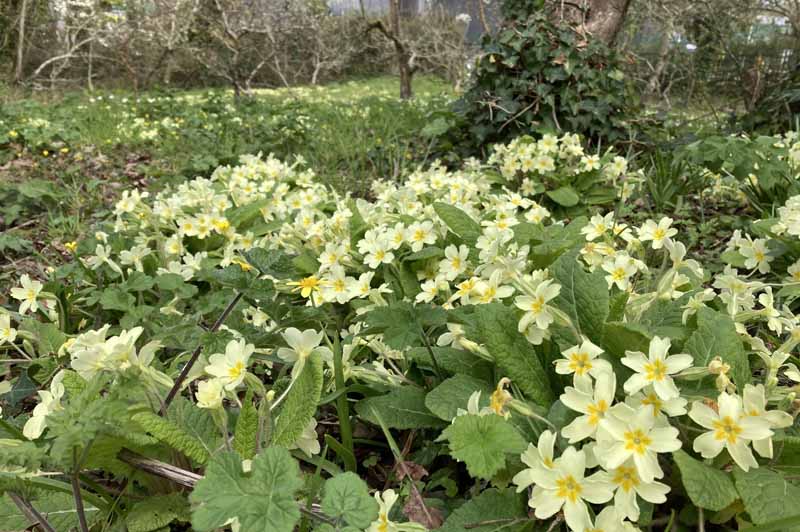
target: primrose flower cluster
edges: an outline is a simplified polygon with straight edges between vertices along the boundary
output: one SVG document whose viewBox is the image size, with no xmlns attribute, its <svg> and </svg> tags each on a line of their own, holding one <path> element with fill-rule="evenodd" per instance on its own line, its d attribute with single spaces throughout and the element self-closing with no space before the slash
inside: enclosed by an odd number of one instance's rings
<svg viewBox="0 0 800 532">
<path fill-rule="evenodd" d="M 587 155 L 574 135 L 513 142 L 498 149 L 486 165 L 473 160 L 455 172 L 438 164 L 412 172 L 404 182 L 375 181 L 369 200 L 341 195 L 316 182 L 312 171 L 268 157 L 244 156 L 240 165 L 220 167 L 208 178 L 198 178 L 154 194 L 127 190 L 115 206 L 113 226 L 76 250 L 83 267 L 108 283 L 126 283 L 141 273 L 194 286 L 214 282 L 207 272 L 229 267 L 251 273 L 257 268 L 246 252 L 258 248 L 302 259 L 305 274 L 294 276 L 260 274 L 282 296 L 308 311 L 331 305 L 346 319 L 312 328 L 281 327 L 256 294 L 238 307 L 240 322 L 274 340 L 260 344 L 234 325 L 221 327 L 234 337 L 224 348 L 201 358 L 185 380 L 198 406 L 218 413 L 239 400 L 243 389 L 286 374 L 291 384 L 272 404 L 279 405 L 313 357 L 322 361 L 329 377 L 334 374 L 333 337 L 340 339 L 341 369 L 344 380 L 377 385 L 383 390 L 409 385 L 410 350 L 366 329 L 361 317 L 392 304 L 443 310 L 448 320 L 436 326 L 435 345 L 497 363 L 497 354 L 476 339 L 470 326 L 450 318 L 469 307 L 500 305 L 515 316 L 510 329 L 531 350 L 524 355 L 537 358 L 545 347 L 560 355 L 551 370 L 573 381 L 555 395 L 576 416 L 563 427 L 549 426 L 524 453 L 514 483 L 520 491 L 529 490 L 529 504 L 539 520 L 562 514 L 570 530 L 633 531 L 641 513 L 640 500 L 662 505 L 672 490 L 662 464 L 683 447 L 708 460 L 723 455 L 744 471 L 758 467 L 757 457 L 772 458 L 774 437 L 793 423 L 794 393 L 800 372 L 788 359 L 800 340 L 800 321 L 759 276 L 769 272 L 770 261 L 757 239 L 734 235 L 746 274 L 731 266 L 713 277 L 688 255 L 672 219 L 665 217 L 634 225 L 614 212 L 574 218 L 568 223 L 553 218 L 558 207 L 548 200 L 549 180 L 559 172 L 599 172 L 626 197 L 625 183 L 633 182 L 621 157 Z M 72 368 L 87 380 L 99 373 L 142 379 L 154 396 L 172 384 L 176 371 L 160 365 L 158 342 L 135 348 L 150 323 L 111 334 L 109 326 L 83 332 L 63 344 Z M 615 317 L 602 325 L 625 330 L 624 345 L 614 353 L 603 335 L 581 324 L 565 303 L 583 296 L 552 265 L 567 261 L 595 284 L 589 288 L 615 302 Z M 486 404 L 475 389 L 451 423 L 465 416 L 529 416 L 516 382 L 501 371 Z M 159 302 L 151 320 L 191 320 L 197 316 L 196 291 L 186 290 Z M 21 303 L 15 320 L 39 311 L 46 297 L 41 284 L 24 277 L 10 295 Z M 58 408 L 64 387 L 55 378 L 49 392 L 43 392 L 26 436 L 36 439 L 46 428 L 46 415 Z M 689 338 L 726 328 L 742 354 L 738 359 L 726 351 L 701 354 Z M 388 519 L 395 493 L 376 495 L 382 513 L 370 530 L 420 530 Z M 320 451 L 314 419 L 294 445 L 311 455 Z M 16 331 L 10 318 L 0 320 L 0 343 L 14 343 Z M 753 380 L 748 355 L 763 369 Z M 326 392 L 334 391 L 336 379 L 330 378 Z M 496 168 L 508 181 L 498 182 Z"/>
</svg>

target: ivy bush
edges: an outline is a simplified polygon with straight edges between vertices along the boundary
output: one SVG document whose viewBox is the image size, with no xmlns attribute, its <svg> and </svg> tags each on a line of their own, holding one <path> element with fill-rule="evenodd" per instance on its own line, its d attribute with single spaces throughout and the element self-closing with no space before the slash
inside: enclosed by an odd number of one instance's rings
<svg viewBox="0 0 800 532">
<path fill-rule="evenodd" d="M 5 526 L 22 530 L 37 521 L 46 529 L 155 531 L 167 529 L 271 531 L 557 530 L 631 531 L 646 527 L 752 526 L 749 530 L 789 530 L 798 523 L 796 471 L 800 452 L 797 355 L 800 327 L 784 282 L 768 268 L 773 251 L 739 251 L 744 261 L 714 276 L 690 255 L 668 216 L 631 224 L 626 206 L 627 161 L 587 154 L 574 136 L 511 141 L 484 164 L 474 160 L 455 172 L 438 165 L 412 173 L 404 183 L 376 181 L 370 200 L 342 196 L 318 183 L 312 171 L 268 157 L 244 156 L 239 164 L 158 192 L 125 190 L 111 220 L 91 237 L 69 244 L 75 260 L 52 271 L 44 283 L 23 274 L 8 295 L 16 304 L 0 314 L 0 341 L 8 377 L 3 384 L 0 453 L 0 511 Z M 560 202 L 550 179 L 569 168 L 605 176 L 619 201 L 613 207 L 559 220 L 544 204 Z M 796 197 L 772 226 L 774 234 L 797 246 Z M 549 163 L 529 172 L 528 158 Z"/>
<path fill-rule="evenodd" d="M 453 150 L 470 155 L 477 153 L 494 143 L 505 143 L 520 135 L 543 129 L 559 132 L 569 131 L 578 133 L 597 143 L 616 143 L 630 138 L 630 125 L 628 121 L 635 97 L 627 85 L 616 54 L 603 43 L 564 24 L 556 24 L 545 10 L 513 3 L 505 7 L 507 23 L 494 34 L 485 34 L 465 93 L 455 103 L 451 112 L 435 112 L 426 131 L 429 135 L 439 135 L 440 148 L 444 153 Z"/>
</svg>

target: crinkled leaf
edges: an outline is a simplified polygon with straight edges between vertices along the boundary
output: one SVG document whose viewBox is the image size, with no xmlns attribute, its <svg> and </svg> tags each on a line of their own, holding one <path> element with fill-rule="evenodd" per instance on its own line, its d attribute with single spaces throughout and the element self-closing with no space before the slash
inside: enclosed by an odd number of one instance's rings
<svg viewBox="0 0 800 532">
<path fill-rule="evenodd" d="M 252 459 L 255 454 L 257 445 L 256 439 L 258 434 L 259 418 L 258 411 L 252 401 L 252 392 L 248 391 L 245 398 L 237 420 L 234 432 L 233 447 L 244 459 Z"/>
<path fill-rule="evenodd" d="M 304 367 L 292 386 L 281 408 L 276 420 L 272 440 L 273 444 L 288 447 L 295 443 L 316 412 L 322 389 L 323 381 L 323 364 L 319 355 L 315 354 L 307 359 Z"/>
<path fill-rule="evenodd" d="M 125 522 L 128 532 L 152 532 L 168 525 L 176 520 L 189 521 L 189 509 L 187 500 L 179 494 L 173 492 L 172 494 L 152 496 L 136 503 L 125 516 Z"/>
<path fill-rule="evenodd" d="M 188 457 L 200 464 L 205 464 L 209 458 L 209 452 L 205 447 L 202 441 L 188 433 L 179 426 L 170 420 L 161 417 L 151 412 L 140 412 L 131 418 L 149 433 L 160 441 L 179 451 Z"/>
<path fill-rule="evenodd" d="M 682 482 L 690 499 L 695 505 L 708 510 L 719 511 L 731 504 L 738 496 L 731 474 L 709 466 L 700 461 L 693 458 L 684 451 L 680 450 L 673 453 L 674 460 L 680 470 Z"/>
<path fill-rule="evenodd" d="M 476 391 L 482 392 L 482 399 L 488 400 L 489 395 L 493 391 L 492 386 L 484 381 L 478 380 L 467 375 L 457 375 L 446 380 L 427 394 L 425 404 L 431 412 L 446 421 L 450 421 L 456 416 L 458 409 L 466 410 L 469 398 Z"/>
<path fill-rule="evenodd" d="M 790 483 L 779 473 L 764 468 L 752 469 L 747 473 L 737 468 L 734 471 L 735 485 L 746 509 L 754 524 L 765 524 L 785 518 L 797 517 L 796 523 L 800 523 L 800 509 L 797 503 L 800 499 L 800 487 Z M 784 528 L 787 532 L 791 530 L 796 531 L 800 530 L 800 524 L 796 527 Z"/>
<path fill-rule="evenodd" d="M 436 202 L 433 206 L 436 213 L 452 232 L 460 237 L 467 243 L 474 245 L 481 233 L 481 226 L 466 213 L 457 207 L 446 203 Z"/>
<path fill-rule="evenodd" d="M 42 514 L 57 531 L 77 530 L 78 520 L 74 497 L 68 493 L 43 491 L 28 501 Z M 0 530 L 7 531 L 17 531 L 28 530 L 33 524 L 19 509 L 6 493 L 0 496 Z M 90 525 L 102 518 L 102 511 L 84 500 L 84 511 L 87 521 Z"/>
<path fill-rule="evenodd" d="M 425 405 L 425 391 L 419 388 L 407 386 L 397 388 L 382 396 L 365 399 L 356 404 L 356 411 L 361 418 L 378 425 L 379 421 L 373 412 L 374 409 L 388 428 L 403 429 L 441 427 L 446 423 L 433 415 Z"/>
<path fill-rule="evenodd" d="M 745 383 L 749 383 L 751 375 L 749 363 L 741 339 L 736 331 L 733 320 L 725 314 L 706 308 L 701 308 L 697 313 L 698 328 L 690 337 L 683 348 L 694 357 L 694 365 L 700 367 L 707 366 L 712 359 L 719 357 L 731 366 L 731 375 L 735 384 L 739 387 L 743 387 Z"/>
<path fill-rule="evenodd" d="M 585 270 L 582 263 L 578 261 L 578 249 L 562 255 L 550 268 L 550 273 L 561 286 L 560 294 L 554 299 L 553 304 L 568 315 L 579 333 L 587 337 L 596 344 L 601 344 L 604 334 L 604 325 L 609 313 L 609 291 L 603 272 L 599 269 L 591 273 Z M 575 339 L 576 343 L 581 340 Z"/>
</svg>

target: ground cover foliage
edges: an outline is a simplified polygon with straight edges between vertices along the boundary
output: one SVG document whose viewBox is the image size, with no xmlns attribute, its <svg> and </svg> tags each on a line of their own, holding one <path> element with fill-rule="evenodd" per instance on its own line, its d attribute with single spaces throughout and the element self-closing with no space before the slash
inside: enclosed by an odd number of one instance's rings
<svg viewBox="0 0 800 532">
<path fill-rule="evenodd" d="M 46 268 L 10 275 L 0 322 L 3 371 L 0 453 L 3 527 L 17 531 L 39 521 L 44 530 L 308 530 L 672 530 L 713 529 L 788 530 L 798 522 L 796 474 L 800 449 L 796 299 L 800 293 L 800 207 L 794 187 L 800 166 L 797 136 L 710 138 L 672 154 L 641 155 L 589 147 L 580 135 L 539 132 L 494 146 L 483 159 L 468 159 L 456 168 L 433 162 L 411 166 L 352 195 L 317 173 L 312 160 L 262 154 L 217 159 L 196 177 L 150 185 L 136 180 L 109 194 L 112 209 L 85 222 L 93 228 L 77 240 L 65 229 L 59 246 L 65 257 Z M 38 145 L 35 133 L 16 125 L 3 146 L 51 162 L 41 151 L 79 151 L 80 141 L 51 136 Z M 170 137 L 162 117 L 124 135 Z M 217 127 L 254 118 L 234 110 L 211 121 Z M 38 185 L 22 182 L 12 194 L 35 199 Z"/>
</svg>

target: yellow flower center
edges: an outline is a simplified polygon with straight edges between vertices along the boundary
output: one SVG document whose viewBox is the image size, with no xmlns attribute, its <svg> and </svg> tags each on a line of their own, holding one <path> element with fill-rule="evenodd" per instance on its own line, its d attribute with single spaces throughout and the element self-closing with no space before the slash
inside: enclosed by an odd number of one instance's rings
<svg viewBox="0 0 800 532">
<path fill-rule="evenodd" d="M 623 281 L 626 277 L 624 268 L 619 267 L 621 268 L 616 268 L 612 273 L 612 279 L 615 281 Z"/>
<path fill-rule="evenodd" d="M 652 439 L 647 436 L 640 428 L 633 431 L 627 431 L 624 433 L 625 449 L 641 455 L 645 453 L 648 447 L 652 443 Z"/>
<path fill-rule="evenodd" d="M 535 315 L 541 312 L 545 304 L 544 297 L 538 296 L 532 301 L 531 306 L 531 310 Z"/>
<path fill-rule="evenodd" d="M 461 259 L 458 257 L 456 257 L 451 260 L 451 267 L 455 270 L 459 270 L 461 267 Z"/>
<path fill-rule="evenodd" d="M 36 293 L 33 289 L 28 289 L 26 292 L 26 298 L 30 300 L 32 300 L 36 299 L 37 294 Z"/>
<path fill-rule="evenodd" d="M 413 236 L 413 240 L 416 241 L 422 241 L 425 239 L 426 235 L 425 231 L 421 229 L 417 229 L 414 234 Z"/>
<path fill-rule="evenodd" d="M 344 292 L 346 287 L 344 280 L 338 279 L 334 281 L 333 286 L 335 292 L 340 293 Z"/>
<path fill-rule="evenodd" d="M 655 240 L 659 240 L 663 239 L 666 235 L 666 231 L 663 229 L 659 227 L 654 231 L 653 235 L 653 239 Z"/>
<path fill-rule="evenodd" d="M 741 426 L 733 419 L 729 416 L 725 416 L 724 418 L 713 422 L 713 427 L 715 431 L 714 435 L 716 440 L 724 440 L 731 444 L 735 444 L 738 440 L 738 436 L 743 430 Z"/>
<path fill-rule="evenodd" d="M 242 361 L 238 361 L 232 366 L 228 370 L 228 376 L 233 379 L 237 379 L 241 375 L 245 369 L 244 363 Z"/>
<path fill-rule="evenodd" d="M 755 259 L 759 262 L 760 262 L 764 261 L 765 257 L 765 255 L 764 253 L 760 251 L 756 251 L 754 255 Z"/>
<path fill-rule="evenodd" d="M 581 352 L 570 355 L 569 368 L 579 376 L 583 375 L 592 369 L 593 366 L 590 360 L 588 352 Z"/>
<path fill-rule="evenodd" d="M 605 400 L 600 399 L 597 403 L 593 404 L 589 404 L 587 408 L 588 412 L 589 420 L 590 425 L 596 426 L 603 417 L 605 413 L 608 409 L 608 405 Z"/>
<path fill-rule="evenodd" d="M 642 400 L 642 404 L 645 405 L 652 406 L 653 408 L 654 415 L 658 415 L 661 411 L 663 403 L 653 391 Z"/>
<path fill-rule="evenodd" d="M 629 492 L 640 483 L 634 467 L 630 467 L 620 466 L 620 467 L 616 469 L 613 478 L 613 482 L 622 488 L 625 492 Z"/>
<path fill-rule="evenodd" d="M 565 476 L 556 481 L 557 487 L 556 495 L 560 498 L 569 500 L 571 502 L 576 502 L 582 491 L 582 486 L 570 475 Z"/>
<path fill-rule="evenodd" d="M 385 257 L 386 253 L 382 250 L 378 250 L 375 254 L 375 258 L 379 261 L 383 261 Z"/>
<path fill-rule="evenodd" d="M 667 374 L 667 368 L 664 362 L 660 359 L 656 359 L 653 363 L 646 363 L 644 366 L 646 374 L 647 381 L 663 381 Z"/>
</svg>

